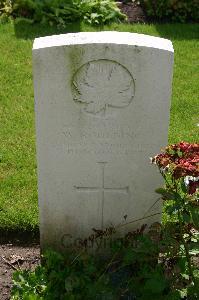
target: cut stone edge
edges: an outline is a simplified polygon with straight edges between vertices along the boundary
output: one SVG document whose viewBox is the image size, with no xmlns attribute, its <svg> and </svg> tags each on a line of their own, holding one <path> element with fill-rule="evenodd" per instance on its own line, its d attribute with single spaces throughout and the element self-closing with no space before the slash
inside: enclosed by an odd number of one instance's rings
<svg viewBox="0 0 199 300">
<path fill-rule="evenodd" d="M 99 32 L 86 32 L 70 33 L 57 35 L 47 36 L 34 39 L 33 50 L 55 47 L 73 45 L 98 44 L 106 44 L 127 45 L 137 46 L 160 49 L 167 51 L 174 52 L 173 46 L 171 41 L 167 39 L 141 34 L 125 32 L 109 31 L 103 31 Z"/>
</svg>

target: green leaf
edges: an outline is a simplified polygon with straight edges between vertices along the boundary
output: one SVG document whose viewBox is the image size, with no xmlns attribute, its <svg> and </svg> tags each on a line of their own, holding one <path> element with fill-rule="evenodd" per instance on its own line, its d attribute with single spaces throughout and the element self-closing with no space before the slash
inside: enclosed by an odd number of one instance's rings
<svg viewBox="0 0 199 300">
<path fill-rule="evenodd" d="M 189 254 L 194 256 L 199 255 L 199 247 L 197 248 L 193 248 L 189 250 Z"/>
<path fill-rule="evenodd" d="M 187 224 L 191 222 L 191 216 L 187 213 L 186 212 L 182 214 L 183 221 Z"/>
<path fill-rule="evenodd" d="M 175 204 L 170 205 L 165 208 L 165 211 L 170 215 L 174 214 L 172 213 L 177 214 L 177 211 L 180 210 L 181 206 L 177 204 L 173 203 Z"/>
<path fill-rule="evenodd" d="M 161 188 L 159 188 L 155 190 L 155 192 L 162 195 L 164 200 L 182 200 L 179 194 L 175 192 L 171 191 L 166 190 L 168 189 Z"/>
<path fill-rule="evenodd" d="M 71 293 L 73 290 L 73 279 L 69 277 L 65 280 L 65 289 L 67 293 Z"/>
<path fill-rule="evenodd" d="M 197 207 L 190 207 L 189 209 L 190 211 L 193 223 L 198 230 L 199 227 L 199 208 Z"/>
<path fill-rule="evenodd" d="M 186 289 L 179 290 L 181 298 L 185 299 L 185 298 L 187 295 L 187 289 L 185 288 Z"/>
<path fill-rule="evenodd" d="M 136 256 L 133 250 L 134 249 L 128 249 L 125 254 L 123 260 L 124 265 L 126 265 L 130 264 L 135 261 Z"/>
<path fill-rule="evenodd" d="M 146 281 L 145 286 L 144 284 L 144 289 L 152 293 L 153 294 L 159 294 L 163 292 L 163 291 L 166 287 L 166 283 L 165 279 L 160 277 L 155 277 L 157 278 L 152 278 Z"/>
<path fill-rule="evenodd" d="M 184 182 L 184 180 L 182 180 L 181 183 L 181 188 L 184 194 L 187 194 L 187 188 Z"/>
</svg>

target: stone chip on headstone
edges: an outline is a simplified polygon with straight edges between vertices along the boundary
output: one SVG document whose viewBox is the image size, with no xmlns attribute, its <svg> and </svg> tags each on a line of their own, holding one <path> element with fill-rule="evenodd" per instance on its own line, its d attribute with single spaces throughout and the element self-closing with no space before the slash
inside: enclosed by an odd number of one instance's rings
<svg viewBox="0 0 199 300">
<path fill-rule="evenodd" d="M 33 50 L 34 84 L 37 142 L 38 175 L 41 245 L 43 249 L 50 246 L 60 250 L 63 246 L 63 237 L 73 242 L 76 238 L 84 238 L 92 233 L 92 228 L 100 229 L 124 224 L 136 220 L 128 226 L 121 227 L 124 232 L 146 223 L 150 224 L 161 219 L 161 202 L 157 201 L 158 195 L 153 191 L 161 185 L 161 179 L 156 169 L 150 166 L 149 157 L 159 152 L 160 148 L 167 145 L 173 60 L 173 49 L 172 44 L 169 40 L 138 34 L 114 32 L 94 32 L 69 34 L 39 38 L 35 40 Z"/>
</svg>

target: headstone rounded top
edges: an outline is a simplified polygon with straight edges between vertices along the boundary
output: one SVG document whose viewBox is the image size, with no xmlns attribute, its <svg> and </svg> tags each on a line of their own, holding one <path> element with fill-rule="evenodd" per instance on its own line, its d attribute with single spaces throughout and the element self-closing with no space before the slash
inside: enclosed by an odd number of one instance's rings
<svg viewBox="0 0 199 300">
<path fill-rule="evenodd" d="M 34 40 L 33 50 L 52 47 L 57 47 L 66 45 L 70 45 L 97 44 L 103 44 L 110 43 L 108 44 L 127 45 L 133 45 L 138 46 L 155 48 L 164 50 L 174 52 L 172 44 L 170 40 L 152 36 L 141 34 L 125 32 L 107 31 L 103 31 L 99 32 L 86 32 L 72 33 L 56 35 L 49 36 L 37 38 Z"/>
</svg>

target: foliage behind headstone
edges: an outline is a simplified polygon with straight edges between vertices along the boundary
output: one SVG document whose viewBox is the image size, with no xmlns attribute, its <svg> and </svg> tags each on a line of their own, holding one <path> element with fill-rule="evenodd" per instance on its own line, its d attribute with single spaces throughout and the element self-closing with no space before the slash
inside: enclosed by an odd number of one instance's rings
<svg viewBox="0 0 199 300">
<path fill-rule="evenodd" d="M 140 1 L 145 10 L 145 11 L 149 18 L 155 19 L 161 21 L 185 22 L 188 21 L 198 21 L 199 19 L 199 4 L 198 0 L 142 0 Z"/>
<path fill-rule="evenodd" d="M 116 4 L 114 0 L 41 0 L 0 0 L 0 20 L 5 20 L 11 17 L 15 18 L 20 17 L 29 19 L 33 22 L 46 23 L 50 25 L 56 25 L 64 27 L 67 24 L 83 20 L 89 24 L 98 25 L 115 21 L 118 21 L 122 19 L 125 19 L 125 15 L 122 14 Z"/>
</svg>

